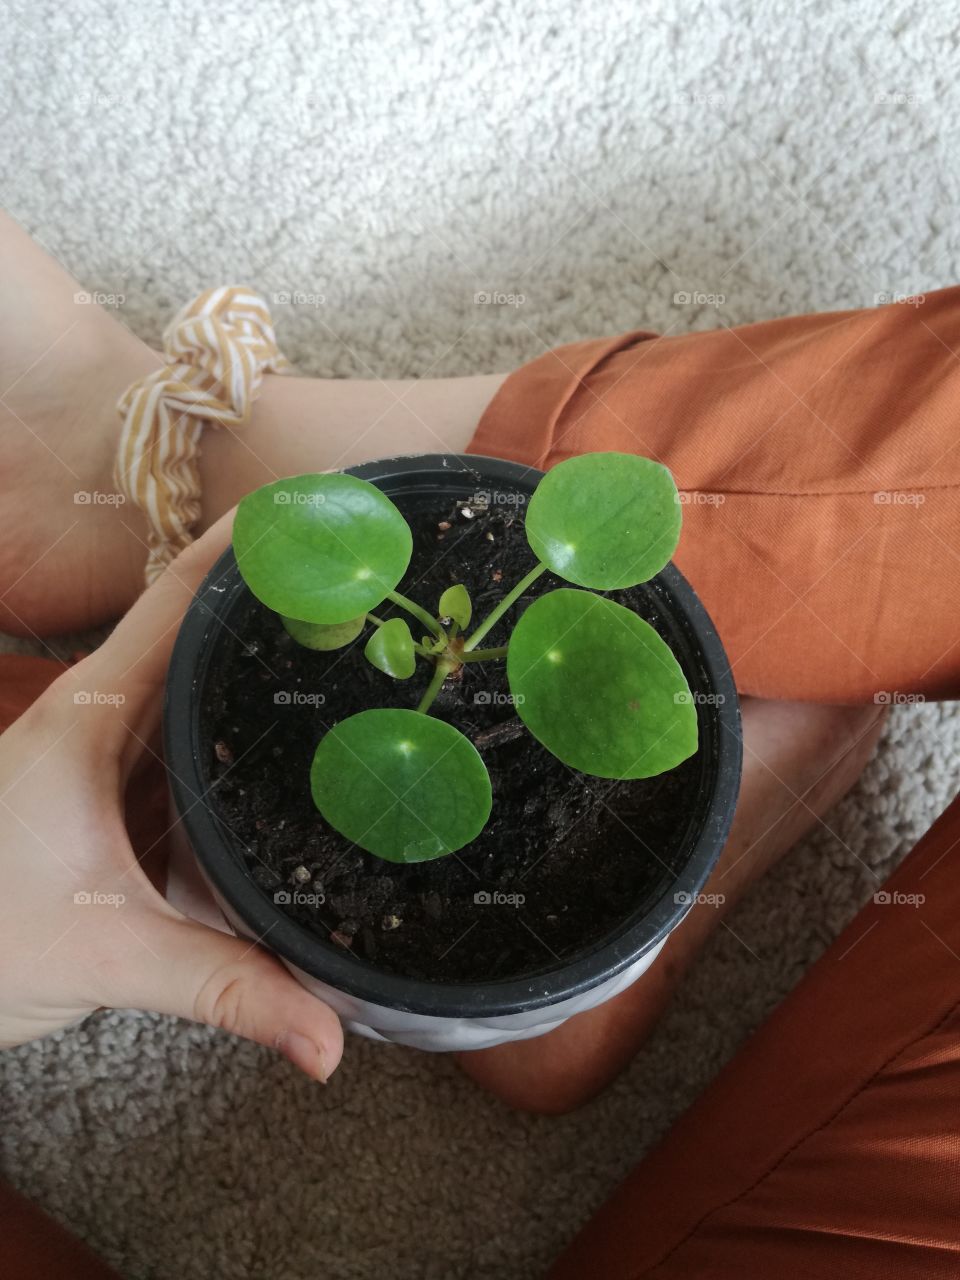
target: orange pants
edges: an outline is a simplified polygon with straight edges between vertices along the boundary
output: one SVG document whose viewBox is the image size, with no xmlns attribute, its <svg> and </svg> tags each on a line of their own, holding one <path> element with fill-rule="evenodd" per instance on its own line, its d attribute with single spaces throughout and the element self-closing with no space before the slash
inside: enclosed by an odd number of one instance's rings
<svg viewBox="0 0 960 1280">
<path fill-rule="evenodd" d="M 578 1236 L 551 1271 L 550 1280 L 842 1280 L 955 1280 L 960 1273 L 960 802 L 956 800 L 883 887 L 890 900 L 867 905 L 785 1001 Z"/>
<path fill-rule="evenodd" d="M 918 304 L 789 320 L 669 339 L 641 333 L 561 347 L 510 376 L 486 412 L 471 450 L 544 467 L 588 449 L 637 451 L 670 465 L 687 502 L 678 560 L 718 624 L 741 690 L 761 696 L 846 703 L 895 696 L 955 697 L 960 691 L 960 475 L 960 290 L 945 290 Z M 960 1094 L 960 800 L 907 858 L 886 887 L 891 901 L 870 904 L 558 1261 L 550 1280 L 705 1279 L 917 1280 L 960 1275 L 960 1142 L 955 1121 Z M 0 667 L 0 709 L 6 722 L 36 694 L 12 667 Z M 21 1248 L 7 1257 L 0 1232 L 0 1270 L 12 1277 L 40 1274 Z"/>
<path fill-rule="evenodd" d="M 703 599 L 724 641 L 740 689 L 757 696 L 842 703 L 909 691 L 937 699 L 960 694 L 960 590 L 956 589 L 960 428 L 960 288 L 928 295 L 922 304 L 803 317 L 663 339 L 644 333 L 578 343 L 552 351 L 510 376 L 479 425 L 471 450 L 545 468 L 573 454 L 594 450 L 637 451 L 669 465 L 687 502 L 676 562 Z"/>
</svg>

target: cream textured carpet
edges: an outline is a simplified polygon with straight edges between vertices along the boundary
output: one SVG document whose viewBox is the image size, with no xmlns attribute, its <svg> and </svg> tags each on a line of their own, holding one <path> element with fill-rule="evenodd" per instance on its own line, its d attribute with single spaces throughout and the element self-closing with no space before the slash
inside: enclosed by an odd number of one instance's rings
<svg viewBox="0 0 960 1280">
<path fill-rule="evenodd" d="M 593 7 L 576 0 L 314 4 L 275 0 L 8 1 L 0 24 L 2 200 L 91 290 L 122 296 L 121 317 L 152 342 L 179 301 L 213 282 L 244 281 L 292 301 L 274 305 L 282 343 L 305 372 L 341 376 L 459 373 L 509 368 L 560 341 L 645 326 L 674 331 L 851 305 L 954 282 L 959 273 L 952 14 L 919 4 L 683 1 Z M 561 1120 L 519 1120 L 475 1092 L 445 1060 L 353 1042 L 330 1088 L 312 1087 L 269 1053 L 181 1022 L 110 1012 L 50 1041 L 1 1055 L 3 1164 L 8 1177 L 98 1247 L 126 1276 L 170 1279 L 532 1278 L 811 963 L 884 875 L 951 797 L 960 762 L 960 720 L 950 708 L 901 710 L 867 776 L 822 832 L 775 872 L 731 922 L 712 946 L 650 1044 L 624 1079 L 582 1114 Z"/>
</svg>

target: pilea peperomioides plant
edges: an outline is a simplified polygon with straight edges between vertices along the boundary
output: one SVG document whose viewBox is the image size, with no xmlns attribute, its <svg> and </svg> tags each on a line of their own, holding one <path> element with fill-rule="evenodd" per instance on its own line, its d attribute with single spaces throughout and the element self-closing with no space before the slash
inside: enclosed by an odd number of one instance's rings
<svg viewBox="0 0 960 1280">
<path fill-rule="evenodd" d="M 344 719 L 327 732 L 315 750 L 310 781 L 314 802 L 327 821 L 349 841 L 391 862 L 419 862 L 453 852 L 475 839 L 488 820 L 492 800 L 489 774 L 476 748 L 458 729 L 428 713 L 444 681 L 465 663 L 504 660 L 517 715 L 541 744 L 573 769 L 608 779 L 636 779 L 663 773 L 696 752 L 698 744 L 697 714 L 685 677 L 669 647 L 646 621 L 596 591 L 621 590 L 650 579 L 667 564 L 679 538 L 681 511 L 676 487 L 667 468 L 647 459 L 616 452 L 578 456 L 556 466 L 542 479 L 528 504 L 524 531 L 537 563 L 471 632 L 472 603 L 465 585 L 450 586 L 432 612 L 397 591 L 412 555 L 412 532 L 397 507 L 376 486 L 346 474 L 308 474 L 274 482 L 246 496 L 237 510 L 232 541 L 240 573 L 255 597 L 279 615 L 293 639 L 317 651 L 341 648 L 372 628 L 363 653 L 372 665 L 396 680 L 410 679 L 420 659 L 434 669 L 416 709 L 368 709 Z M 480 643 L 537 578 L 548 570 L 580 589 L 560 588 L 540 596 L 523 612 L 504 647 L 482 648 Z M 389 601 L 421 623 L 419 641 L 401 617 L 383 619 L 371 611 Z"/>
</svg>

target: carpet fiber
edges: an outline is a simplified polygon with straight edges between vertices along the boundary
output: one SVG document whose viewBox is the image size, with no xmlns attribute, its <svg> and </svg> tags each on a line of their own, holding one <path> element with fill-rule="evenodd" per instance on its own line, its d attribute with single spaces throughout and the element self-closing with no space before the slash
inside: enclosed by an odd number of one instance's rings
<svg viewBox="0 0 960 1280">
<path fill-rule="evenodd" d="M 674 332 L 858 304 L 955 282 L 960 264 L 953 156 L 957 90 L 948 12 L 901 3 L 643 3 L 595 8 L 572 0 L 315 4 L 246 0 L 103 3 L 10 0 L 0 27 L 3 202 L 91 289 L 114 297 L 124 321 L 154 343 L 174 307 L 211 283 L 247 281 L 272 298 L 282 344 L 304 372 L 332 376 L 453 374 L 509 368 L 561 341 L 646 326 Z M 49 1041 L 1 1054 L 3 1164 L 8 1177 L 92 1243 L 127 1276 L 160 1280 L 356 1278 L 511 1280 L 534 1276 L 799 977 L 952 795 L 960 751 L 960 720 L 951 708 L 899 709 L 867 776 L 821 831 L 769 877 L 710 947 L 649 1045 L 620 1082 L 581 1114 L 560 1120 L 516 1119 L 470 1087 L 447 1060 L 354 1042 L 330 1088 L 313 1087 L 270 1053 L 183 1022 L 132 1013 L 105 1013 Z"/>
</svg>

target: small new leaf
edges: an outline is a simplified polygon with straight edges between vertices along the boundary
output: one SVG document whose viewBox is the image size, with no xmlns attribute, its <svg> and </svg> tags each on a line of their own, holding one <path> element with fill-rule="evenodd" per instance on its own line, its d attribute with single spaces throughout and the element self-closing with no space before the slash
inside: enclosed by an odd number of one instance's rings
<svg viewBox="0 0 960 1280">
<path fill-rule="evenodd" d="M 472 603 L 466 587 L 461 584 L 457 584 L 448 588 L 442 593 L 439 603 L 439 614 L 440 618 L 449 617 L 455 621 L 462 632 L 468 628 L 472 615 Z"/>
<path fill-rule="evenodd" d="M 416 660 L 413 640 L 406 622 L 394 617 L 375 629 L 365 648 L 364 655 L 371 664 L 395 679 L 407 679 L 414 674 Z"/>
</svg>

